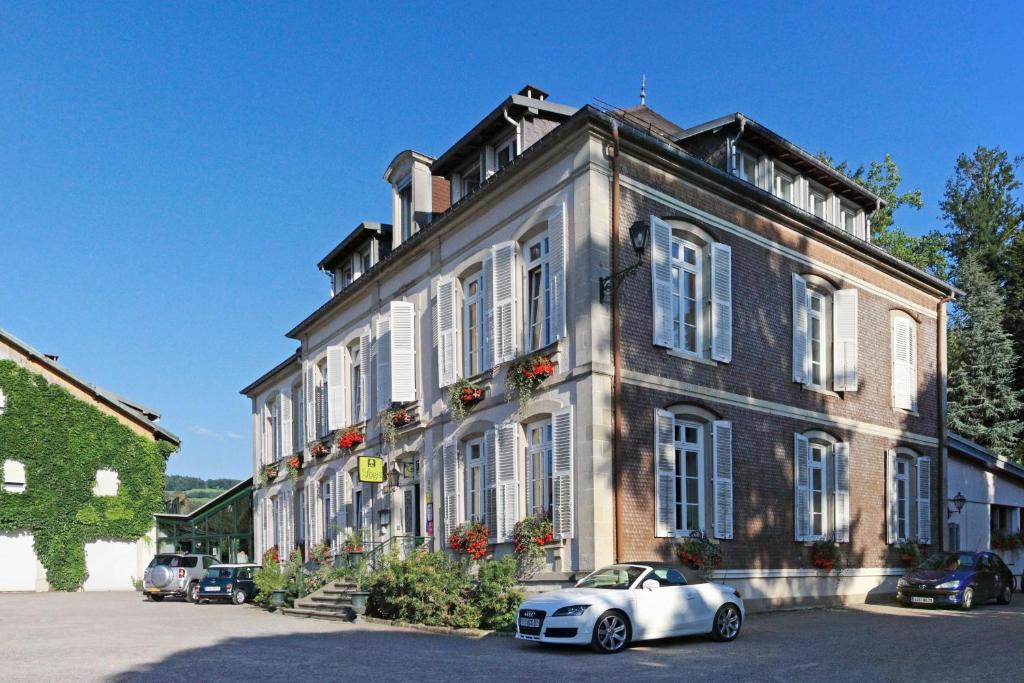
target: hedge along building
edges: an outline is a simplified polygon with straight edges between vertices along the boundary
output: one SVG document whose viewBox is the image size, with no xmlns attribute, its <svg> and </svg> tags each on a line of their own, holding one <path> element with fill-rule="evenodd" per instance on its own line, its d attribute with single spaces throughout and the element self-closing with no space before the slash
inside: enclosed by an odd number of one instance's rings
<svg viewBox="0 0 1024 683">
<path fill-rule="evenodd" d="M 165 459 L 179 446 L 179 439 L 160 425 L 157 412 L 88 383 L 49 357 L 0 329 L 0 591 L 93 590 L 131 590 L 155 551 L 153 514 L 162 508 Z"/>
<path fill-rule="evenodd" d="M 460 523 L 486 522 L 496 554 L 511 552 L 512 525 L 533 513 L 551 517 L 555 539 L 545 550 L 547 572 L 563 578 L 613 561 L 673 556 L 679 539 L 705 532 L 725 558 L 719 573 L 765 604 L 865 595 L 890 583 L 892 548 L 902 540 L 938 541 L 942 379 L 944 308 L 952 288 L 869 244 L 869 219 L 881 200 L 774 133 L 739 114 L 685 130 L 646 107 L 609 111 L 552 104 L 543 92 L 529 86 L 507 99 L 437 159 L 409 150 L 394 158 L 385 175 L 393 198 L 392 225 L 362 224 L 319 264 L 333 279 L 330 299 L 287 334 L 301 345 L 295 354 L 242 391 L 253 400 L 254 472 L 276 465 L 277 476 L 256 492 L 257 549 L 328 542 L 337 550 L 350 530 L 381 540 L 407 535 L 431 537 L 436 549 Z M 509 374 L 526 355 L 550 359 L 555 371 L 521 409 L 506 400 Z M 813 541 L 835 538 L 848 558 L 843 581 L 823 577 L 807 557 Z M 386 455 L 396 486 L 366 486 L 354 474 L 354 455 Z M 454 420 L 445 400 L 459 381 L 474 383 L 485 395 L 464 420 Z M 391 446 L 383 443 L 379 418 L 400 407 L 412 417 Z M 366 441 L 344 451 L 335 444 L 342 429 L 358 430 Z M 306 460 L 296 479 L 287 478 L 283 462 L 295 453 Z M 637 264 L 604 293 L 598 281 Z M 630 238 L 645 242 L 637 256 Z"/>
</svg>

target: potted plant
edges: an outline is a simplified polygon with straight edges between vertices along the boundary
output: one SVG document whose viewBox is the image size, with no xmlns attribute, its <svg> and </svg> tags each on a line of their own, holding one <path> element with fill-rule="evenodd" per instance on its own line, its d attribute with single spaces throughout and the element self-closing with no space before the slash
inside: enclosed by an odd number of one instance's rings
<svg viewBox="0 0 1024 683">
<path fill-rule="evenodd" d="M 366 573 L 366 559 L 360 556 L 354 567 L 354 577 L 355 589 L 351 594 L 351 602 L 353 611 L 357 616 L 365 614 L 369 592 L 363 590 L 363 580 Z"/>
<path fill-rule="evenodd" d="M 339 447 L 346 450 L 352 450 L 365 441 L 365 437 L 363 431 L 357 427 L 348 427 L 341 432 L 338 442 Z"/>
<path fill-rule="evenodd" d="M 460 421 L 464 419 L 472 408 L 483 400 L 485 393 L 483 388 L 466 379 L 461 379 L 448 387 L 447 401 L 453 418 Z"/>
<path fill-rule="evenodd" d="M 348 557 L 348 564 L 353 567 L 362 556 L 364 551 L 363 542 L 361 534 L 357 532 L 350 532 L 343 543 L 343 547 L 344 551 Z"/>
<path fill-rule="evenodd" d="M 312 446 L 311 451 L 311 455 L 316 458 L 317 457 L 325 457 L 330 454 L 330 448 L 326 445 L 320 442 L 317 442 Z"/>
<path fill-rule="evenodd" d="M 689 537 L 680 539 L 677 543 L 676 552 L 680 562 L 695 569 L 701 576 L 708 578 L 714 570 L 722 564 L 722 556 L 720 547 L 714 543 L 702 531 L 692 533 Z"/>
<path fill-rule="evenodd" d="M 528 404 L 537 388 L 555 372 L 555 365 L 549 358 L 538 355 L 532 355 L 513 363 L 508 372 L 506 379 L 506 400 L 516 400 L 520 412 Z"/>
<path fill-rule="evenodd" d="M 268 601 L 272 607 L 277 608 L 284 606 L 287 596 L 287 590 L 289 575 L 282 566 L 280 562 L 280 556 L 277 545 L 264 552 L 262 565 L 255 573 L 254 578 L 261 600 Z"/>
<path fill-rule="evenodd" d="M 532 565 L 538 563 L 544 556 L 544 546 L 553 541 L 553 530 L 550 518 L 547 514 L 537 514 L 525 518 L 519 521 L 514 525 L 512 536 L 515 553 L 525 565 Z"/>
<path fill-rule="evenodd" d="M 837 542 L 831 539 L 817 541 L 812 544 L 810 552 L 812 565 L 820 569 L 826 573 L 831 573 L 841 561 L 842 557 L 841 550 Z"/>
<path fill-rule="evenodd" d="M 397 408 L 384 411 L 381 417 L 381 428 L 382 438 L 385 443 L 394 444 L 397 440 L 398 434 L 398 430 L 412 423 L 413 419 L 412 414 L 405 408 Z"/>
<path fill-rule="evenodd" d="M 298 474 L 302 467 L 303 463 L 303 458 L 301 454 L 296 454 L 287 459 L 287 465 L 289 477 L 294 480 L 298 477 Z"/>
</svg>

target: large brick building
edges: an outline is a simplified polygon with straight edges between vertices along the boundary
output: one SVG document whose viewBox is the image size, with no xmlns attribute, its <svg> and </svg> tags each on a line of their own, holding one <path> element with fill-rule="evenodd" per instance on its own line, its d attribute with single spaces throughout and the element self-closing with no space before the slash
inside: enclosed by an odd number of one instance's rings
<svg viewBox="0 0 1024 683">
<path fill-rule="evenodd" d="M 287 334 L 299 343 L 297 353 L 242 391 L 253 399 L 254 471 L 302 452 L 306 464 L 294 481 L 281 473 L 256 493 L 258 549 L 329 541 L 336 549 L 353 530 L 376 542 L 403 536 L 430 536 L 439 550 L 449 530 L 470 519 L 487 522 L 497 554 L 509 551 L 512 524 L 531 513 L 551 515 L 557 540 L 547 548 L 547 571 L 564 575 L 619 560 L 672 556 L 675 539 L 703 532 L 719 544 L 725 562 L 718 574 L 768 604 L 832 596 L 863 596 L 891 584 L 893 544 L 912 539 L 935 546 L 941 539 L 943 305 L 952 288 L 869 244 L 870 218 L 880 199 L 765 127 L 739 114 L 687 129 L 644 107 L 606 111 L 555 104 L 530 85 L 507 99 L 440 157 L 404 151 L 386 168 L 394 205 L 391 224 L 363 223 L 319 264 L 333 282 L 332 297 Z M 557 369 L 523 409 L 504 400 L 506 373 L 527 353 L 551 357 Z M 822 539 L 837 539 L 847 558 L 842 580 L 827 578 L 809 565 L 808 545 Z M 453 420 L 446 405 L 447 386 L 469 377 L 487 392 L 465 421 Z M 360 483 L 355 455 L 380 454 L 396 477 L 393 487 Z M 414 418 L 391 446 L 381 439 L 380 414 L 404 406 Z M 351 450 L 336 447 L 340 429 L 363 430 L 365 442 Z M 603 292 L 598 279 L 640 263 Z M 329 456 L 311 455 L 317 442 L 330 446 Z"/>
</svg>

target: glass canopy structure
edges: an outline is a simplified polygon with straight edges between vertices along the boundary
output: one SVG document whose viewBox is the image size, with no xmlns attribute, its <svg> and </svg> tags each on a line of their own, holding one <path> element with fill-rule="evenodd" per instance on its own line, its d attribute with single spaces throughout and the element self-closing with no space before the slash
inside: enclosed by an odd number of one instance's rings
<svg viewBox="0 0 1024 683">
<path fill-rule="evenodd" d="M 241 563 L 253 561 L 253 546 L 252 477 L 239 483 L 189 514 L 160 513 L 155 515 L 157 531 L 157 553 L 182 552 L 213 555 L 222 562 Z"/>
</svg>

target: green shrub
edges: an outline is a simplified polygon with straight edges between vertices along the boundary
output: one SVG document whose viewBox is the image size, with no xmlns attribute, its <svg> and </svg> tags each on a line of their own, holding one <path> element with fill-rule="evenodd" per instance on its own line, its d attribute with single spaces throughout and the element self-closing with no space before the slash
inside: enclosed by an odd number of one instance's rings
<svg viewBox="0 0 1024 683">
<path fill-rule="evenodd" d="M 421 552 L 414 554 L 406 560 L 388 558 L 381 569 L 364 579 L 364 589 L 369 592 L 368 610 L 371 614 L 382 618 L 408 622 L 464 628 L 478 626 L 480 621 L 479 610 L 469 602 L 471 586 L 466 566 L 445 554 Z"/>
<path fill-rule="evenodd" d="M 300 553 L 296 550 L 292 554 L 287 562 L 280 563 L 273 560 L 273 550 L 264 555 L 262 566 L 254 572 L 253 578 L 257 589 L 256 604 L 269 605 L 272 592 L 276 590 L 289 590 L 293 593 L 297 591 L 294 585 L 296 572 L 300 570 L 302 562 Z"/>
<path fill-rule="evenodd" d="M 516 584 L 517 562 L 514 556 L 506 556 L 498 560 L 480 562 L 477 583 L 472 592 L 472 601 L 481 613 L 480 628 L 499 630 L 513 630 L 517 610 L 524 597 Z"/>
</svg>

